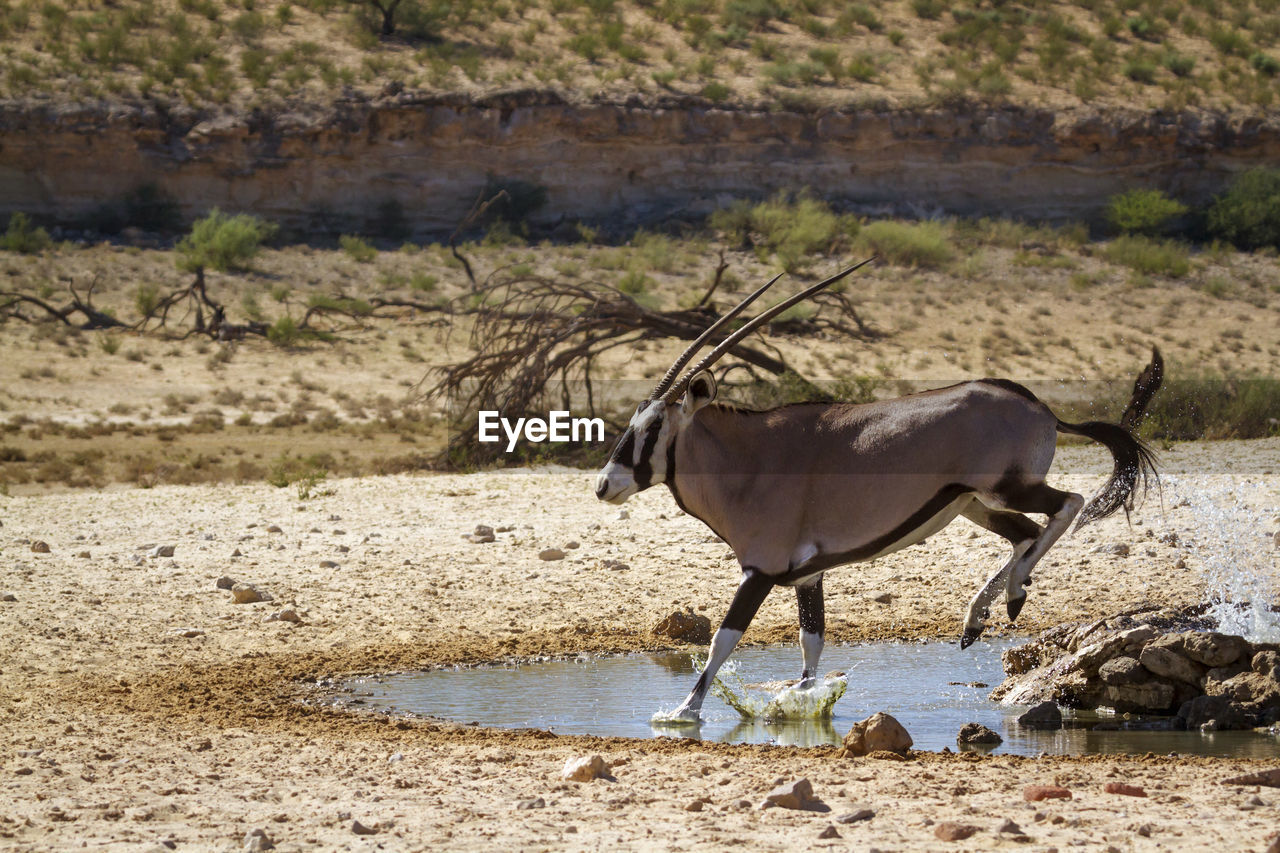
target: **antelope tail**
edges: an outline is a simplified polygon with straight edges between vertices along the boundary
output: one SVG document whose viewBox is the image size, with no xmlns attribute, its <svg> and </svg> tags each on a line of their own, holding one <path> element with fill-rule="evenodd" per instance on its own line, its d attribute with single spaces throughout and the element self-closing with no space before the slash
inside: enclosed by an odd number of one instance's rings
<svg viewBox="0 0 1280 853">
<path fill-rule="evenodd" d="M 1147 406 L 1161 384 L 1163 376 L 1163 361 L 1157 348 L 1153 347 L 1152 361 L 1138 377 L 1129 403 L 1118 424 L 1095 421 L 1073 424 L 1057 420 L 1057 431 L 1086 437 L 1105 445 L 1114 454 L 1113 474 L 1100 491 L 1080 512 L 1075 526 L 1077 530 L 1092 521 L 1110 516 L 1123 507 L 1127 516 L 1134 506 L 1135 493 L 1140 485 L 1144 498 L 1152 480 L 1159 482 L 1153 451 L 1133 434 L 1143 418 Z"/>
</svg>

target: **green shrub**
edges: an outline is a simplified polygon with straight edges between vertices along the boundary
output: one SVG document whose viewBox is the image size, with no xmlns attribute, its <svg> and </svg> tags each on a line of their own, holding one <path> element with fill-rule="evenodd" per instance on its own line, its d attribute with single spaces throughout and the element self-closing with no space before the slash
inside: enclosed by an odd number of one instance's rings
<svg viewBox="0 0 1280 853">
<path fill-rule="evenodd" d="M 1224 195 L 1215 200 L 1208 213 L 1207 226 L 1212 235 L 1230 242 L 1243 250 L 1280 245 L 1280 169 L 1259 168 L 1244 173 L 1235 180 Z"/>
<path fill-rule="evenodd" d="M 1274 76 L 1280 72 L 1280 61 L 1268 54 L 1261 52 L 1256 52 L 1250 56 L 1250 65 L 1258 72 L 1267 76 Z"/>
<path fill-rule="evenodd" d="M 881 220 L 863 226 L 858 237 L 858 243 L 861 247 L 874 253 L 890 263 L 923 268 L 935 268 L 943 266 L 953 258 L 954 250 L 944 226 L 936 222 L 907 223 L 888 220 Z"/>
<path fill-rule="evenodd" d="M 1125 234 L 1157 235 L 1166 232 L 1170 220 L 1183 215 L 1188 211 L 1187 206 L 1167 196 L 1164 192 L 1154 189 L 1136 189 L 1111 197 L 1106 210 L 1107 221 L 1112 227 Z"/>
<path fill-rule="evenodd" d="M 134 293 L 135 306 L 142 317 L 147 318 L 152 316 L 159 304 L 159 287 L 155 283 L 149 282 L 138 283 Z"/>
<path fill-rule="evenodd" d="M 1160 275 L 1177 278 L 1186 274 L 1190 268 L 1187 249 L 1178 243 L 1127 234 L 1116 239 L 1105 249 L 1105 255 L 1109 261 L 1131 268 L 1139 273 L 1150 275 Z"/>
<path fill-rule="evenodd" d="M 222 271 L 246 269 L 261 247 L 262 243 L 272 238 L 277 230 L 275 225 L 248 214 L 228 215 L 215 208 L 208 215 L 195 223 L 190 233 L 175 246 L 178 254 L 177 264 L 180 269 L 191 272 L 204 268 Z"/>
<path fill-rule="evenodd" d="M 719 103 L 727 100 L 731 93 L 729 87 L 717 81 L 712 81 L 705 86 L 701 91 L 702 96 L 715 103 Z"/>
<path fill-rule="evenodd" d="M 843 218 L 834 213 L 826 203 L 803 193 L 793 198 L 783 191 L 767 201 L 753 205 L 749 202 L 739 201 L 712 214 L 708 223 L 714 228 L 725 232 L 728 239 L 733 242 L 760 246 L 776 254 L 784 269 L 790 272 L 805 266 L 807 256 L 829 252 L 840 243 L 853 225 L 853 220 Z"/>
<path fill-rule="evenodd" d="M 377 256 L 377 249 L 360 237 L 352 235 L 341 235 L 339 239 L 340 248 L 346 255 L 359 263 L 371 263 Z"/>
<path fill-rule="evenodd" d="M 1246 439 L 1267 437 L 1280 434 L 1280 425 L 1276 420 L 1280 407 L 1280 380 L 1273 378 L 1208 377 L 1204 378 L 1168 382 L 1152 400 L 1142 433 L 1148 437 L 1170 440 L 1226 439 Z"/>
<path fill-rule="evenodd" d="M 16 212 L 10 216 L 6 232 L 0 238 L 0 249 L 25 254 L 35 254 L 43 251 L 52 245 L 52 241 L 45 229 L 33 225 L 27 215 L 22 212 Z"/>
</svg>

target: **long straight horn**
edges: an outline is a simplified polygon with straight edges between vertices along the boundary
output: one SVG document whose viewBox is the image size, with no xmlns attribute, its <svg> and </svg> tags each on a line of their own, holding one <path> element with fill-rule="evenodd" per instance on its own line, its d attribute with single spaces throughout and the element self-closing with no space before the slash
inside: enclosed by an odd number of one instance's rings
<svg viewBox="0 0 1280 853">
<path fill-rule="evenodd" d="M 662 395 L 681 370 L 705 343 L 722 327 L 739 314 L 781 278 L 784 273 L 780 273 L 771 280 L 748 296 L 704 331 L 681 355 L 670 368 L 648 398 L 652 400 L 657 399 Z"/>
<path fill-rule="evenodd" d="M 812 286 L 765 311 L 752 319 L 719 344 L 690 370 L 663 395 L 664 401 L 670 402 L 678 398 L 684 391 L 692 377 L 713 364 L 746 336 L 784 311 L 846 277 L 856 270 L 875 259 L 874 255 L 817 284 Z"/>
</svg>

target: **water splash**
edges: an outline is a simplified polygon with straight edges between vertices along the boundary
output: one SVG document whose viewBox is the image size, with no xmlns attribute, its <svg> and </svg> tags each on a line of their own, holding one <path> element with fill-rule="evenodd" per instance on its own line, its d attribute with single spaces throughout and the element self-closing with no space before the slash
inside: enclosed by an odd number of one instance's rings
<svg viewBox="0 0 1280 853">
<path fill-rule="evenodd" d="M 806 686 L 788 686 L 776 692 L 765 692 L 753 687 L 744 680 L 735 662 L 730 661 L 720 671 L 713 683 L 711 692 L 736 711 L 745 720 L 781 721 L 786 720 L 813 720 L 831 718 L 835 704 L 847 691 L 847 677 L 839 676 L 813 682 Z"/>
<path fill-rule="evenodd" d="M 1280 642 L 1280 614 L 1271 609 L 1277 599 L 1277 579 L 1280 575 L 1280 554 L 1270 536 L 1264 535 L 1266 521 L 1280 513 L 1279 508 L 1258 509 L 1266 505 L 1266 496 L 1259 484 L 1241 483 L 1214 489 L 1187 489 L 1171 478 L 1166 478 L 1166 496 L 1172 491 L 1172 505 L 1189 507 L 1196 524 L 1180 543 L 1189 556 L 1201 564 L 1210 616 L 1220 632 L 1240 635 L 1253 642 Z"/>
<path fill-rule="evenodd" d="M 763 691 L 745 681 L 735 661 L 727 661 L 713 681 L 710 692 L 735 710 L 744 721 L 774 722 L 831 719 L 836 702 L 845 695 L 848 685 L 847 678 L 842 675 L 811 682 L 805 686 L 791 685 L 776 691 Z M 698 715 L 681 715 L 670 709 L 660 709 L 650 719 L 651 724 L 662 726 L 696 725 L 699 721 Z M 694 658 L 695 669 L 700 672 L 705 668 L 705 660 Z"/>
</svg>

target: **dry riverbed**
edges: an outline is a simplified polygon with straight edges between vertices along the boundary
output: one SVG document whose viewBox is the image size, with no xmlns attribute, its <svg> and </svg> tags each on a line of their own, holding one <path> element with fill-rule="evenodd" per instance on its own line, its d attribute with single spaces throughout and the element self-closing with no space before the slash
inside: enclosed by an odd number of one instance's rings
<svg viewBox="0 0 1280 853">
<path fill-rule="evenodd" d="M 1263 851 L 1280 825 L 1280 790 L 1222 785 L 1223 779 L 1279 762 L 1180 757 L 1064 758 L 916 754 L 908 761 L 840 758 L 834 750 L 555 736 L 537 731 L 508 732 L 339 712 L 306 701 L 322 677 L 537 655 L 661 648 L 651 629 L 668 613 L 685 606 L 719 619 L 738 577 L 729 550 L 658 487 L 630 501 L 627 518 L 591 497 L 589 472 L 552 468 L 463 475 L 395 476 L 329 481 L 304 501 L 295 488 L 248 485 L 171 486 L 0 498 L 0 620 L 0 846 L 18 849 L 242 849 L 246 833 L 262 829 L 279 849 L 725 849 L 1031 849 Z M 1151 605 L 1186 606 L 1203 598 L 1203 496 L 1234 504 L 1243 537 L 1272 536 L 1280 525 L 1280 439 L 1178 446 L 1162 452 L 1166 488 L 1127 523 L 1116 517 L 1065 538 L 1041 564 L 1019 631 Z M 830 640 L 956 636 L 966 600 L 1005 556 L 1002 541 L 960 520 L 929 542 L 872 564 L 836 570 L 827 580 Z M 1110 459 L 1100 447 L 1061 449 L 1052 481 L 1092 495 L 1110 470 Z M 757 808 L 774 784 L 807 777 L 830 813 Z M 794 639 L 794 598 L 775 593 L 746 637 L 750 642 Z M 611 763 L 613 779 L 579 783 L 559 776 L 566 759 L 594 753 Z M 254 585 L 272 600 L 239 604 L 215 583 L 223 577 Z M 1036 784 L 1064 786 L 1073 798 L 1028 803 L 1023 789 Z M 945 821 L 978 827 L 966 840 L 942 841 L 935 833 Z M 463 539 L 477 524 L 511 528 L 485 544 Z M 1145 799 L 1105 792 L 1110 781 L 1142 786 Z M 875 816 L 848 824 L 836 818 L 865 807 Z M 564 560 L 538 559 L 547 547 L 565 550 Z"/>
</svg>

